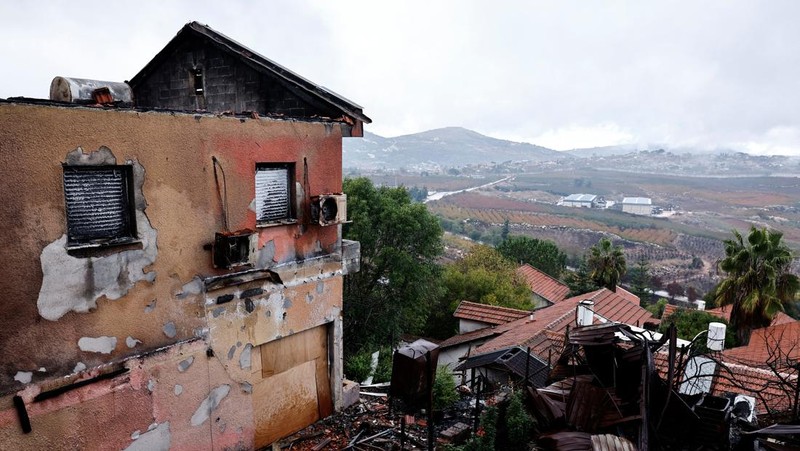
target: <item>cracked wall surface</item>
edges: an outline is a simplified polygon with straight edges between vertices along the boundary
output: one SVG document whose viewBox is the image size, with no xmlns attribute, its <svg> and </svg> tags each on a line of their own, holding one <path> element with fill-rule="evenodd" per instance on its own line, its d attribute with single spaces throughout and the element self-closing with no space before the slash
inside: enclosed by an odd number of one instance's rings
<svg viewBox="0 0 800 451">
<path fill-rule="evenodd" d="M 6 298 L 0 318 L 0 441 L 19 439 L 19 429 L 10 396 L 23 392 L 32 418 L 37 418 L 36 437 L 23 438 L 21 449 L 42 449 L 54 446 L 69 424 L 68 441 L 92 450 L 98 435 L 119 449 L 180 443 L 213 448 L 252 448 L 257 426 L 252 393 L 262 389 L 260 345 L 324 325 L 332 330 L 334 352 L 331 387 L 337 404 L 336 386 L 341 384 L 341 308 L 342 268 L 340 228 L 299 224 L 256 229 L 254 212 L 249 208 L 254 196 L 254 167 L 258 162 L 295 162 L 298 205 L 302 207 L 304 196 L 341 191 L 341 136 L 339 127 L 325 127 L 319 123 L 28 105 L 0 102 L 0 191 L 14 194 L 0 203 L 0 220 L 6 221 L 0 243 L 6 276 L 0 283 Z M 62 164 L 112 164 L 133 163 L 138 244 L 76 251 L 67 250 Z M 224 230 L 221 186 L 215 180 L 211 156 L 217 157 L 226 174 L 228 228 L 232 230 L 253 229 L 258 234 L 252 270 L 271 269 L 280 275 L 281 283 L 247 280 L 208 290 L 203 281 L 233 272 L 213 267 L 210 249 L 216 232 Z M 44 402 L 33 401 L 34 394 L 95 377 L 121 365 L 129 371 Z"/>
</svg>

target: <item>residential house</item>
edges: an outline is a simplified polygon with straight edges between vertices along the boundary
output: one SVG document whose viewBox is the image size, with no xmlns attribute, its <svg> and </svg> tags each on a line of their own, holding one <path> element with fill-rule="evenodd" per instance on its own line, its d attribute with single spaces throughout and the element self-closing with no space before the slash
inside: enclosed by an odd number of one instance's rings
<svg viewBox="0 0 800 451">
<path fill-rule="evenodd" d="M 512 321 L 529 315 L 529 311 L 499 306 L 478 303 L 467 301 L 462 301 L 452 315 L 459 320 L 459 334 L 475 331 L 476 330 L 508 323 Z"/>
<path fill-rule="evenodd" d="M 548 306 L 564 300 L 568 296 L 570 289 L 560 281 L 525 263 L 517 269 L 517 272 L 529 286 L 532 292 L 532 297 L 535 310 L 536 309 Z"/>
<path fill-rule="evenodd" d="M 594 313 L 592 323 L 597 324 L 608 322 L 617 322 L 639 326 L 643 326 L 647 323 L 658 324 L 659 320 L 654 318 L 649 312 L 639 306 L 638 298 L 603 288 L 592 292 L 566 299 L 547 307 L 536 310 L 516 320 L 494 326 L 472 331 L 454 336 L 440 343 L 440 362 L 456 367 L 455 362 L 472 357 L 516 347 L 526 350 L 530 348 L 533 356 L 550 365 L 559 354 L 563 346 L 564 335 L 568 327 L 576 325 L 578 307 L 582 302 L 589 306 Z"/>
<path fill-rule="evenodd" d="M 252 449 L 266 446 L 342 407 L 342 276 L 358 269 L 359 243 L 342 240 L 341 224 L 346 218 L 346 201 L 342 191 L 342 139 L 363 134 L 363 108 L 289 71 L 206 26 L 194 22 L 186 25 L 128 85 L 57 77 L 52 96 L 72 103 L 15 98 L 0 101 L 0 188 L 3 194 L 2 262 L 6 273 L 0 284 L 5 295 L 0 322 L 0 442 L 18 449 Z"/>
<path fill-rule="evenodd" d="M 800 357 L 800 322 L 780 311 L 774 318 L 770 326 L 754 330 L 748 345 L 727 349 L 717 354 L 703 357 L 707 368 L 698 370 L 708 372 L 705 391 L 714 396 L 725 396 L 732 393 L 739 393 L 752 397 L 755 401 L 756 411 L 761 414 L 781 412 L 785 412 L 791 407 L 796 385 L 797 375 L 795 365 Z M 730 322 L 731 305 L 708 310 L 708 313 Z M 664 319 L 682 308 L 668 304 L 661 319 Z M 665 375 L 666 365 L 661 364 L 661 370 Z"/>
<path fill-rule="evenodd" d="M 730 322 L 731 309 L 732 307 L 731 304 L 707 310 L 711 314 L 725 320 L 725 321 Z M 797 322 L 794 318 L 783 312 L 777 312 L 772 321 L 771 326 L 775 326 L 779 325 L 795 323 Z"/>
</svg>

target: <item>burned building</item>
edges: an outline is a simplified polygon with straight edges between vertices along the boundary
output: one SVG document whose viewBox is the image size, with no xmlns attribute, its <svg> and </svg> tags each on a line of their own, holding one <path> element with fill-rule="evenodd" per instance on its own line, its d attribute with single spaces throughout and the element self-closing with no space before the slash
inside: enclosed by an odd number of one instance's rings
<svg viewBox="0 0 800 451">
<path fill-rule="evenodd" d="M 126 85 L 65 78 L 54 80 L 51 100 L 0 99 L 0 185 L 3 195 L 2 263 L 7 273 L 0 283 L 6 296 L 0 321 L 0 442 L 18 449 L 78 448 L 127 449 L 246 449 L 265 446 L 333 412 L 342 406 L 342 276 L 358 269 L 359 243 L 342 240 L 341 224 L 346 220 L 346 198 L 342 193 L 342 138 L 363 135 L 363 108 L 289 71 L 206 26 L 192 22 Z"/>
</svg>

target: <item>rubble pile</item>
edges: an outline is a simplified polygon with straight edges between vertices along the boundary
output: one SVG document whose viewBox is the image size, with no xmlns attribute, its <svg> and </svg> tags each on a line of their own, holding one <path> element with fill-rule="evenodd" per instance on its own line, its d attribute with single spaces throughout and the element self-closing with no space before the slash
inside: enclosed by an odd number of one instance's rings
<svg viewBox="0 0 800 451">
<path fill-rule="evenodd" d="M 277 444 L 281 449 L 302 450 L 377 450 L 401 449 L 402 441 L 406 450 L 427 450 L 427 414 L 423 411 L 415 415 L 405 415 L 396 409 L 390 409 L 390 403 L 387 396 L 377 396 L 375 388 L 370 388 L 370 394 L 361 396 L 357 403 L 282 440 Z M 434 426 L 436 434 L 436 448 L 448 443 L 461 444 L 472 434 L 475 415 L 474 411 L 475 397 L 467 394 L 450 408 L 441 412 L 434 412 L 435 417 Z M 480 405 L 494 403 L 494 397 L 489 397 L 485 403 L 481 400 Z M 405 437 L 401 436 L 404 429 Z"/>
</svg>

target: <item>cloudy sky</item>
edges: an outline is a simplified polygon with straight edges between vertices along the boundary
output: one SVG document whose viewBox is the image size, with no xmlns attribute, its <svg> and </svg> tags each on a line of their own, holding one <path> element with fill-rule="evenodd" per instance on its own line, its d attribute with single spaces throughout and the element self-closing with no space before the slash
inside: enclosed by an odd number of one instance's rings
<svg viewBox="0 0 800 451">
<path fill-rule="evenodd" d="M 367 130 L 388 137 L 448 126 L 462 126 L 493 137 L 529 142 L 557 149 L 626 144 L 742 150 L 762 154 L 800 154 L 800 1 L 549 1 L 265 1 L 72 1 L 1 2 L 0 12 L 0 99 L 15 96 L 48 97 L 50 80 L 57 75 L 120 81 L 131 78 L 190 20 L 202 22 L 300 74 L 359 103 L 374 121 Z"/>
</svg>

